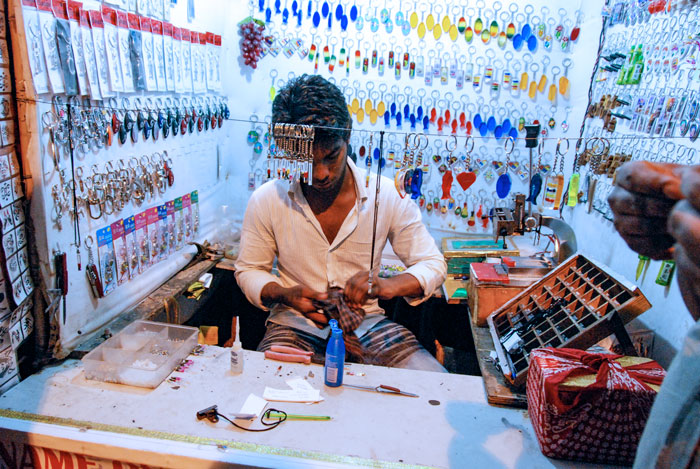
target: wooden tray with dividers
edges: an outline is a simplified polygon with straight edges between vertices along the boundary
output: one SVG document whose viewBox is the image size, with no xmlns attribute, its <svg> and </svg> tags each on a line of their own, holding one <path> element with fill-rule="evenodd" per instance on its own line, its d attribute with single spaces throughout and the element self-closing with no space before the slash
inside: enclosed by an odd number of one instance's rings
<svg viewBox="0 0 700 469">
<path fill-rule="evenodd" d="M 612 334 L 616 335 L 628 354 L 633 354 L 633 348 L 623 325 L 651 307 L 650 303 L 637 287 L 617 279 L 605 269 L 581 255 L 574 255 L 546 276 L 526 289 L 489 316 L 488 322 L 501 368 L 508 382 L 515 386 L 524 384 L 529 366 L 529 354 L 534 348 L 547 347 L 586 349 Z"/>
</svg>

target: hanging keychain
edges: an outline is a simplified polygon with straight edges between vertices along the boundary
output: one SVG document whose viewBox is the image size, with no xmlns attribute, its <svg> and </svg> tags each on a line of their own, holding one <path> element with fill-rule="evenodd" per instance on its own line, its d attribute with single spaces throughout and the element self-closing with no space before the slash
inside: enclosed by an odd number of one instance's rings
<svg viewBox="0 0 700 469">
<path fill-rule="evenodd" d="M 575 146 L 574 161 L 574 165 L 573 172 L 569 181 L 568 188 L 568 195 L 566 205 L 572 207 L 576 206 L 578 202 L 578 197 L 580 182 L 580 178 L 578 160 L 582 146 L 585 150 L 585 145 L 583 145 L 583 139 L 579 138 Z"/>
<path fill-rule="evenodd" d="M 515 146 L 515 141 L 510 137 L 508 137 L 505 142 L 504 147 L 506 154 L 506 162 L 504 166 L 505 172 L 497 179 L 496 190 L 499 198 L 504 199 L 510 192 L 512 186 L 512 182 L 509 174 L 510 158 Z"/>
<path fill-rule="evenodd" d="M 84 243 L 88 252 L 88 259 L 86 267 L 86 276 L 90 285 L 94 297 L 98 299 L 104 297 L 104 293 L 97 266 L 95 265 L 93 252 L 94 240 L 92 236 L 88 235 L 86 238 Z"/>
<path fill-rule="evenodd" d="M 669 287 L 672 281 L 676 266 L 675 261 L 671 260 L 664 260 L 661 265 L 659 272 L 656 279 L 655 283 L 662 286 Z"/>
<path fill-rule="evenodd" d="M 537 73 L 539 69 L 539 63 L 534 62 L 530 65 L 530 69 L 532 73 L 531 79 L 529 85 L 528 96 L 534 101 L 537 97 Z"/>
<path fill-rule="evenodd" d="M 542 153 L 544 149 L 544 139 L 540 139 L 540 142 L 537 149 L 537 165 L 533 170 L 534 174 L 530 183 L 530 194 L 527 199 L 524 200 L 527 202 L 531 202 L 537 206 L 537 199 L 539 196 L 542 189 L 542 177 L 541 173 L 542 163 Z"/>
<path fill-rule="evenodd" d="M 570 83 L 568 77 L 567 78 L 569 68 L 572 64 L 571 59 L 567 58 L 562 61 L 562 65 L 564 69 L 562 77 L 560 77 L 559 82 L 559 93 L 568 100 L 569 94 Z"/>
<path fill-rule="evenodd" d="M 565 156 L 569 149 L 569 143 L 568 139 L 559 139 L 557 143 L 556 151 L 556 155 L 560 158 L 558 172 L 556 176 L 556 187 L 555 200 L 553 208 L 555 210 L 559 210 L 562 201 L 562 197 L 564 189 L 564 176 L 563 171 L 565 159 Z M 562 153 L 561 149 L 561 145 L 562 141 L 566 142 L 566 148 Z"/>
</svg>

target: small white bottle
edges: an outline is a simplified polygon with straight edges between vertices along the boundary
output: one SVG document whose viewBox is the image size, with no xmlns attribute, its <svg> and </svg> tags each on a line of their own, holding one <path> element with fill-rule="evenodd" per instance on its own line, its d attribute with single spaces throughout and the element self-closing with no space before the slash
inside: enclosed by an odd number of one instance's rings
<svg viewBox="0 0 700 469">
<path fill-rule="evenodd" d="M 243 372 L 244 364 L 244 358 L 242 346 L 241 342 L 239 338 L 240 324 L 237 324 L 236 330 L 236 334 L 234 343 L 231 349 L 230 358 L 230 369 L 233 374 L 239 374 Z"/>
</svg>

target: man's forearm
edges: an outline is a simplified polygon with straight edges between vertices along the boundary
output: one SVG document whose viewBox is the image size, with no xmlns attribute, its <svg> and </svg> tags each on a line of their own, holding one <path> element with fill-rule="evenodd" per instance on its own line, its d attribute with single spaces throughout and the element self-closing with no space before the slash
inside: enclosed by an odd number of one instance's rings
<svg viewBox="0 0 700 469">
<path fill-rule="evenodd" d="M 386 300 L 401 296 L 408 297 L 419 297 L 424 294 L 423 289 L 418 279 L 409 273 L 404 273 L 391 277 L 381 279 L 381 287 L 379 293 L 380 299 Z"/>
<path fill-rule="evenodd" d="M 276 282 L 270 282 L 262 288 L 260 297 L 262 303 L 266 305 L 274 303 L 284 303 L 285 297 L 285 291 L 287 290 Z"/>
</svg>

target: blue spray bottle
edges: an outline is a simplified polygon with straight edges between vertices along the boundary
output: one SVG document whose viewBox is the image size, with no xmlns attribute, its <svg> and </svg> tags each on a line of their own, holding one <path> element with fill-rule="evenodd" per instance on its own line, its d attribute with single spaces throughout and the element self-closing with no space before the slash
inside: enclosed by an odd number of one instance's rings
<svg viewBox="0 0 700 469">
<path fill-rule="evenodd" d="M 344 368 L 345 348 L 342 329 L 331 325 L 331 335 L 328 342 L 326 351 L 324 372 L 325 380 L 325 385 L 331 387 L 339 387 L 342 383 Z"/>
</svg>

